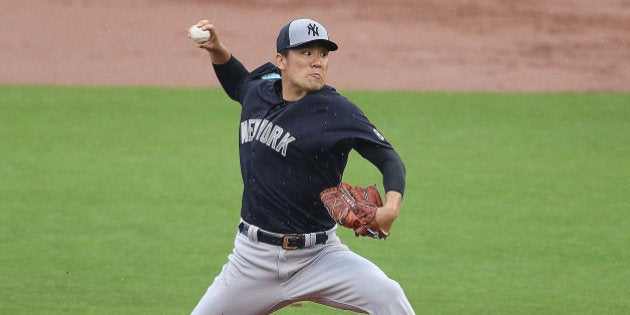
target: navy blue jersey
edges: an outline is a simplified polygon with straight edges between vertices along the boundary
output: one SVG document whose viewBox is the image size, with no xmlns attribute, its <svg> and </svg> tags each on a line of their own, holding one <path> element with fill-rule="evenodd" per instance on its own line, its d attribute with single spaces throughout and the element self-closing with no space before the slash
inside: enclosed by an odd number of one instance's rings
<svg viewBox="0 0 630 315">
<path fill-rule="evenodd" d="M 239 133 L 239 155 L 244 188 L 243 192 L 241 215 L 244 220 L 261 228 L 280 233 L 303 233 L 327 230 L 335 225 L 318 197 L 322 190 L 339 184 L 351 150 L 364 143 L 368 143 L 391 149 L 390 145 L 371 123 L 357 106 L 328 86 L 319 91 L 309 93 L 298 101 L 288 102 L 282 99 L 281 82 L 274 65 L 267 63 L 250 73 L 231 90 L 225 90 L 242 105 Z"/>
</svg>

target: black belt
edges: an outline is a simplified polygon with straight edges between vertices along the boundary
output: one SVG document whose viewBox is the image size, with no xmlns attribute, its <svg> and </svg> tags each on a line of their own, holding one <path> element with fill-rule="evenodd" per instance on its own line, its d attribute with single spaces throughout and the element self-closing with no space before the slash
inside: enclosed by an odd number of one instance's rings
<svg viewBox="0 0 630 315">
<path fill-rule="evenodd" d="M 258 229 L 257 233 L 257 237 L 258 241 L 268 244 L 277 246 L 281 246 L 283 249 L 288 250 L 303 249 L 306 245 L 306 238 L 305 234 L 292 234 L 280 236 L 273 235 Z M 315 244 L 324 244 L 328 239 L 328 235 L 324 232 L 319 232 L 315 234 L 316 238 Z M 250 225 L 244 222 L 241 222 L 238 227 L 240 232 L 241 233 L 247 236 Z"/>
</svg>

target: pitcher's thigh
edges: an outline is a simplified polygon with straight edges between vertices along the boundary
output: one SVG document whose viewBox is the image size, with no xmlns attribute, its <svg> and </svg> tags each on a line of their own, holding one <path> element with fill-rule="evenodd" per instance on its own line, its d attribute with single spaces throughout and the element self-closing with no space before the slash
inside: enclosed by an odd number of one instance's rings
<svg viewBox="0 0 630 315">
<path fill-rule="evenodd" d="M 273 268 L 276 264 L 272 261 L 273 253 L 255 244 L 251 244 L 244 236 L 237 236 L 234 252 L 230 255 L 219 276 L 215 278 L 212 284 L 199 302 L 193 313 L 206 315 L 215 314 L 260 314 L 271 307 L 279 303 L 282 299 L 282 292 L 276 281 L 277 275 Z"/>
<path fill-rule="evenodd" d="M 191 314 L 199 315 L 244 314 L 262 314 L 268 309 L 279 302 L 282 298 L 282 294 L 276 287 L 254 279 L 245 279 L 241 278 L 236 281 L 225 281 L 223 274 L 216 278 L 212 285 L 210 286 Z"/>
<path fill-rule="evenodd" d="M 334 307 L 354 310 L 358 309 L 373 314 L 414 314 L 400 285 L 395 281 L 391 279 L 378 267 L 368 260 L 348 250 L 328 252 L 291 281 L 291 294 L 316 302 Z"/>
</svg>

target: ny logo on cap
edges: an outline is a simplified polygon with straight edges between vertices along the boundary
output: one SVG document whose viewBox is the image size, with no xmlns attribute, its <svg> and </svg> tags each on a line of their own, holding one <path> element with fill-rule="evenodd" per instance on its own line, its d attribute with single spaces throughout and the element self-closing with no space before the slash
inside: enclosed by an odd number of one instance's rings
<svg viewBox="0 0 630 315">
<path fill-rule="evenodd" d="M 317 36 L 319 36 L 318 29 L 318 28 L 317 24 L 315 24 L 309 23 L 307 27 L 308 33 L 308 35 Z"/>
</svg>

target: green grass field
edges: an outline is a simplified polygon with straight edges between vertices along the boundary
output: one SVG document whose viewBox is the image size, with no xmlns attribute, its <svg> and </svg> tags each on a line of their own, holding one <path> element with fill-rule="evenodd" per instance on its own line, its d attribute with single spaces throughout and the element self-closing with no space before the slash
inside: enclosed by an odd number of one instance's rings
<svg viewBox="0 0 630 315">
<path fill-rule="evenodd" d="M 393 236 L 385 241 L 354 238 L 348 229 L 339 234 L 352 249 L 373 261 L 402 285 L 417 314 L 630 314 L 630 94 L 522 94 L 347 92 L 395 146 L 408 167 L 407 188 L 401 215 L 394 227 Z M 188 314 L 227 259 L 231 249 L 239 214 L 241 186 L 237 151 L 239 108 L 218 89 L 96 88 L 4 86 L 0 90 L 0 314 Z M 353 154 L 344 180 L 358 184 L 381 183 L 378 171 Z M 281 310 L 277 314 L 338 314 L 343 312 L 309 303 Z"/>
</svg>

